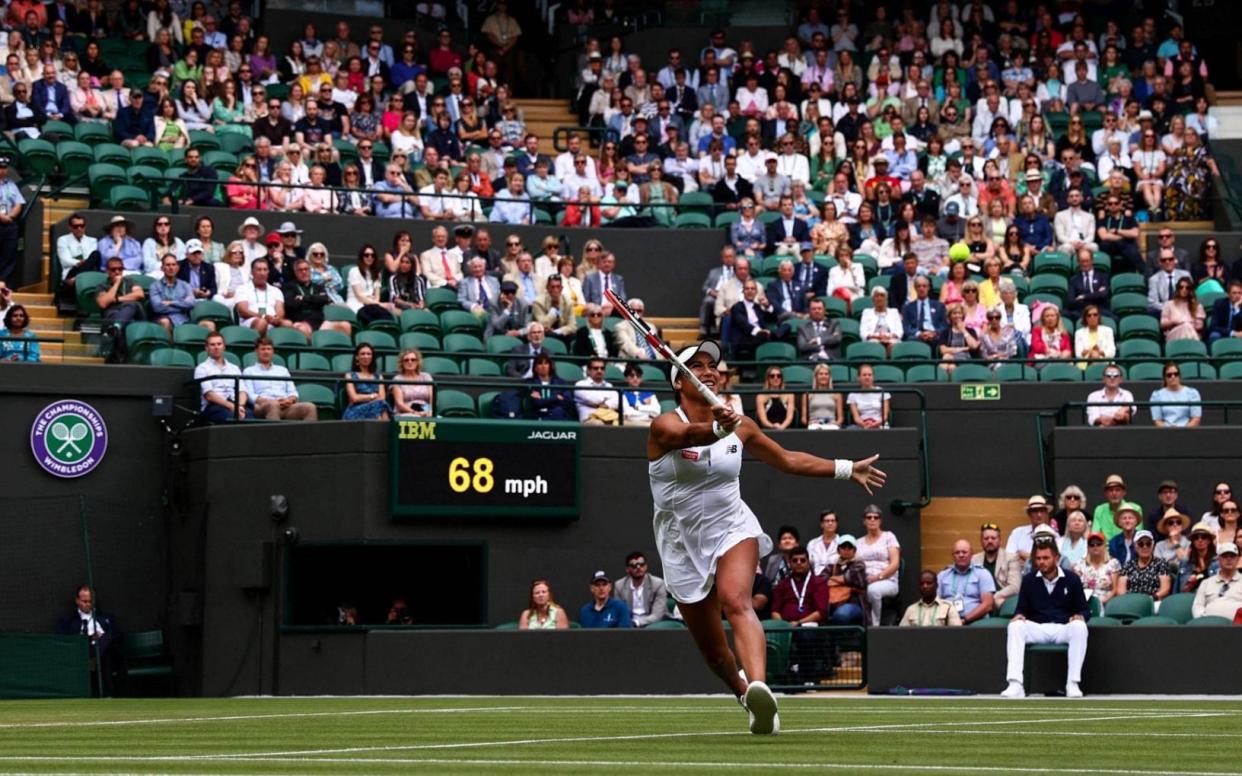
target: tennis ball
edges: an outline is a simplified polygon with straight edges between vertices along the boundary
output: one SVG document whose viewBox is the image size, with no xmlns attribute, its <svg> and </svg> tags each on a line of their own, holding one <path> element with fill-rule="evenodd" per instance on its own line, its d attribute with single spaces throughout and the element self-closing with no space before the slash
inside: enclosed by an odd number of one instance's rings
<svg viewBox="0 0 1242 776">
<path fill-rule="evenodd" d="M 950 260 L 955 262 L 964 261 L 970 258 L 971 254 L 970 248 L 963 242 L 957 242 L 950 247 L 948 255 Z"/>
</svg>

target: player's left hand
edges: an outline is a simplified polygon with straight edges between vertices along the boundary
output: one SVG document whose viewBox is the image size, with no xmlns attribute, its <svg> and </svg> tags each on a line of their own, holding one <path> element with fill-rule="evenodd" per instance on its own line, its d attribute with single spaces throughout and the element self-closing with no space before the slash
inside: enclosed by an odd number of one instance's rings
<svg viewBox="0 0 1242 776">
<path fill-rule="evenodd" d="M 713 419 L 723 428 L 728 431 L 733 431 L 741 421 L 741 417 L 728 405 L 718 405 L 712 407 Z"/>
<path fill-rule="evenodd" d="M 873 465 L 879 458 L 878 454 L 855 462 L 851 479 L 859 484 L 869 495 L 873 495 L 873 490 L 882 488 L 886 481 L 887 474 Z"/>
</svg>

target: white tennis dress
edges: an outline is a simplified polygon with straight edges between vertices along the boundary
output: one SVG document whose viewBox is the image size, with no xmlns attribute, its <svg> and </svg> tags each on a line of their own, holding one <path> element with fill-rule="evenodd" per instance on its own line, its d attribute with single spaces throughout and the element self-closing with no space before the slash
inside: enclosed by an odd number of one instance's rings
<svg viewBox="0 0 1242 776">
<path fill-rule="evenodd" d="M 760 558 L 772 552 L 773 542 L 763 531 L 755 515 L 740 497 L 739 478 L 743 455 L 742 442 L 735 432 L 709 445 L 671 450 L 658 459 L 648 463 L 654 506 L 653 530 L 666 584 L 673 598 L 680 603 L 693 603 L 703 600 L 712 590 L 718 559 L 736 544 L 748 538 L 758 538 Z M 683 421 L 689 421 L 679 407 L 676 412 Z"/>
</svg>

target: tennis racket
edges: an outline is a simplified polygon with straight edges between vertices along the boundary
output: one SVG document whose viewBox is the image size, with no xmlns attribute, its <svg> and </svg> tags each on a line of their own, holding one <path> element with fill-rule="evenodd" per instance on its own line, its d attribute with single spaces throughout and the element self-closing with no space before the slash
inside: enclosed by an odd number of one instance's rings
<svg viewBox="0 0 1242 776">
<path fill-rule="evenodd" d="M 646 340 L 656 352 L 684 375 L 701 395 L 713 406 L 723 406 L 724 402 L 694 374 L 667 344 L 662 341 L 651 326 L 639 318 L 629 305 L 611 290 L 607 289 L 603 292 L 606 299 L 634 328 L 638 334 Z"/>
</svg>

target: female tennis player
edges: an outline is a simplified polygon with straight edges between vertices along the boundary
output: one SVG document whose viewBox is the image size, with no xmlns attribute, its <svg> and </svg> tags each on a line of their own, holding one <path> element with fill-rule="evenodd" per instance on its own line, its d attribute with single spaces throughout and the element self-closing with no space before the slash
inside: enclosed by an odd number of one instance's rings
<svg viewBox="0 0 1242 776">
<path fill-rule="evenodd" d="M 659 416 L 650 426 L 647 448 L 654 509 L 653 528 L 667 586 L 710 669 L 727 684 L 748 714 L 751 733 L 772 735 L 780 730 L 776 698 L 765 683 L 766 642 L 762 627 L 752 608 L 751 593 L 759 558 L 773 549 L 752 510 L 741 500 L 739 482 L 743 448 L 768 465 L 786 473 L 857 481 L 868 493 L 884 485 L 886 474 L 873 466 L 878 455 L 855 462 L 843 459 L 833 461 L 785 449 L 763 433 L 755 423 L 726 406 L 714 406 L 675 368 L 670 378 L 680 406 Z M 715 392 L 720 382 L 717 368 L 721 349 L 712 340 L 682 349 L 677 355 L 706 387 Z M 737 655 L 728 646 L 721 618 L 722 611 L 732 626 Z"/>
</svg>

